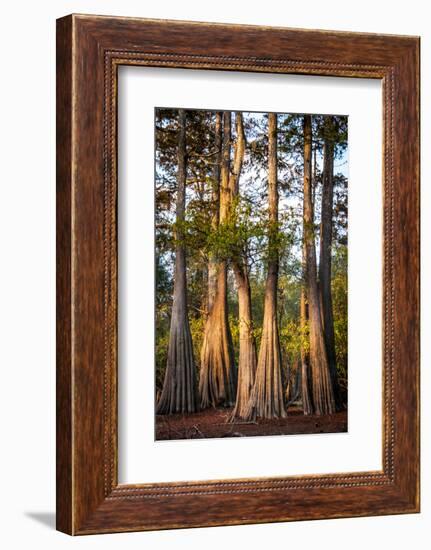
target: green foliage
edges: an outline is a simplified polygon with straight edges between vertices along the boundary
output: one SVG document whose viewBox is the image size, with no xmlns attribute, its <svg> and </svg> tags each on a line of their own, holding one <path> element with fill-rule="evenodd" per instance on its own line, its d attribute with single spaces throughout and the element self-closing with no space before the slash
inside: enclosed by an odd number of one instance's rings
<svg viewBox="0 0 431 550">
<path fill-rule="evenodd" d="M 285 366 L 293 364 L 300 355 L 302 345 L 306 350 L 308 347 L 308 326 L 305 331 L 301 331 L 300 318 L 300 300 L 302 284 L 302 280 L 301 276 L 298 272 L 297 267 L 288 262 L 291 269 L 285 271 L 282 269 L 279 277 L 278 296 L 278 313 L 280 324 L 279 335 L 282 354 Z"/>
<path fill-rule="evenodd" d="M 340 378 L 343 382 L 347 380 L 348 342 L 348 311 L 347 294 L 348 290 L 347 271 L 347 246 L 340 245 L 335 250 L 333 256 L 332 296 L 333 304 L 335 341 L 337 362 L 337 370 Z"/>
<path fill-rule="evenodd" d="M 211 253 L 214 258 L 218 260 L 229 260 L 242 262 L 250 242 L 254 240 L 255 246 L 261 245 L 265 236 L 265 227 L 262 221 L 253 219 L 252 212 L 252 205 L 247 201 L 239 197 L 235 197 L 232 202 L 228 218 L 225 222 L 219 224 L 217 228 L 210 231 L 208 235 L 205 249 L 207 253 Z"/>
<path fill-rule="evenodd" d="M 169 328 L 166 326 L 156 321 L 156 330 L 155 353 L 156 384 L 156 389 L 161 391 L 163 387 L 163 383 L 167 360 L 168 347 L 169 339 Z"/>
<path fill-rule="evenodd" d="M 306 346 L 308 346 L 308 339 L 302 334 L 300 325 L 297 319 L 290 319 L 281 325 L 280 332 L 280 344 L 289 364 L 293 363 L 295 357 L 299 357 L 301 352 L 301 345 L 303 341 Z"/>
<path fill-rule="evenodd" d="M 235 354 L 235 361 L 236 365 L 238 364 L 239 348 L 239 338 L 240 324 L 238 315 L 230 312 L 229 317 L 229 324 L 231 332 L 233 345 Z"/>
<path fill-rule="evenodd" d="M 204 333 L 205 323 L 205 316 L 203 315 L 194 317 L 190 317 L 190 329 L 192 337 L 194 356 L 196 363 L 199 364 L 200 357 L 200 353 L 202 345 Z"/>
</svg>

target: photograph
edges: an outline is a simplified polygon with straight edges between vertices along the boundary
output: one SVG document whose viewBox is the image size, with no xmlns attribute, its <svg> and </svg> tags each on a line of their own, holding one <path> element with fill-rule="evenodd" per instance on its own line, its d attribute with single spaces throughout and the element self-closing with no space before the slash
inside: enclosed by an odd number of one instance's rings
<svg viewBox="0 0 431 550">
<path fill-rule="evenodd" d="M 156 107 L 155 114 L 155 440 L 170 440 L 347 432 L 348 399 L 348 115 L 206 110 Z"/>
</svg>

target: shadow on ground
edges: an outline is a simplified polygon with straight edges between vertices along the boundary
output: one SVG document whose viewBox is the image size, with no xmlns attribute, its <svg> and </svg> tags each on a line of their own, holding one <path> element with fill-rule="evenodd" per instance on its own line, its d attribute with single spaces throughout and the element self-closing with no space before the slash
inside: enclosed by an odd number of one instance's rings
<svg viewBox="0 0 431 550">
<path fill-rule="evenodd" d="M 55 512 L 25 512 L 25 516 L 32 519 L 37 522 L 51 529 L 55 529 L 56 521 Z"/>
</svg>

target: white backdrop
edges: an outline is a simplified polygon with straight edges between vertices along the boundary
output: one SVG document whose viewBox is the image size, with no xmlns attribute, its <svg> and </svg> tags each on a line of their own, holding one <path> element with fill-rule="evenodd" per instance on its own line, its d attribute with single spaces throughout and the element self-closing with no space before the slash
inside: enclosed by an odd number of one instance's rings
<svg viewBox="0 0 431 550">
<path fill-rule="evenodd" d="M 411 34 L 422 35 L 422 178 L 423 306 L 422 385 L 426 393 L 430 387 L 431 339 L 427 337 L 431 329 L 431 256 L 431 217 L 427 214 L 431 209 L 430 166 L 426 154 L 431 148 L 431 33 L 426 3 L 419 0 L 347 3 L 343 0 L 310 0 L 306 3 L 269 0 L 263 3 L 223 0 L 211 3 L 198 0 L 145 2 L 134 0 L 59 0 L 40 3 L 17 1 L 3 5 L 0 37 L 3 55 L 0 110 L 2 166 L 0 212 L 1 257 L 2 261 L 0 292 L 2 382 L 0 386 L 1 452 L 0 461 L 2 475 L 0 509 L 2 546 L 9 549 L 31 547 L 58 550 L 65 548 L 166 548 L 209 549 L 239 545 L 254 549 L 275 545 L 307 548 L 359 549 L 383 546 L 396 550 L 412 547 L 422 550 L 430 545 L 424 542 L 431 522 L 430 433 L 431 399 L 423 399 L 423 436 L 422 515 L 351 519 L 162 532 L 96 536 L 74 539 L 53 531 L 54 495 L 55 330 L 55 276 L 55 18 L 73 12 L 202 20 L 344 30 Z"/>
<path fill-rule="evenodd" d="M 119 74 L 119 233 L 119 480 L 128 483 L 239 478 L 377 470 L 382 468 L 381 366 L 382 302 L 381 296 L 382 266 L 382 88 L 379 80 L 243 73 L 136 67 L 121 67 Z M 270 437 L 234 438 L 175 441 L 154 441 L 154 295 L 151 291 L 154 287 L 154 106 L 218 109 L 334 114 L 348 115 L 349 168 L 349 304 L 349 360 L 348 433 Z M 367 407 L 363 406 L 363 395 L 367 395 Z"/>
</svg>

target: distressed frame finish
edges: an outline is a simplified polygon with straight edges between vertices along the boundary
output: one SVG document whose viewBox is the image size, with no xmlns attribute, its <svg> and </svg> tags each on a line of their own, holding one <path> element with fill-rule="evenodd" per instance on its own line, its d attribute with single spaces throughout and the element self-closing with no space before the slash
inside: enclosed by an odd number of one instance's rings
<svg viewBox="0 0 431 550">
<path fill-rule="evenodd" d="M 70 534 L 79 534 L 388 514 L 419 512 L 419 38 L 413 37 L 299 30 L 293 29 L 73 15 L 57 20 L 57 529 Z M 381 79 L 383 83 L 384 141 L 383 183 L 384 203 L 383 328 L 383 471 L 268 478 L 132 485 L 117 484 L 117 246 L 116 235 L 117 163 L 117 66 L 127 65 L 333 76 Z"/>
</svg>

